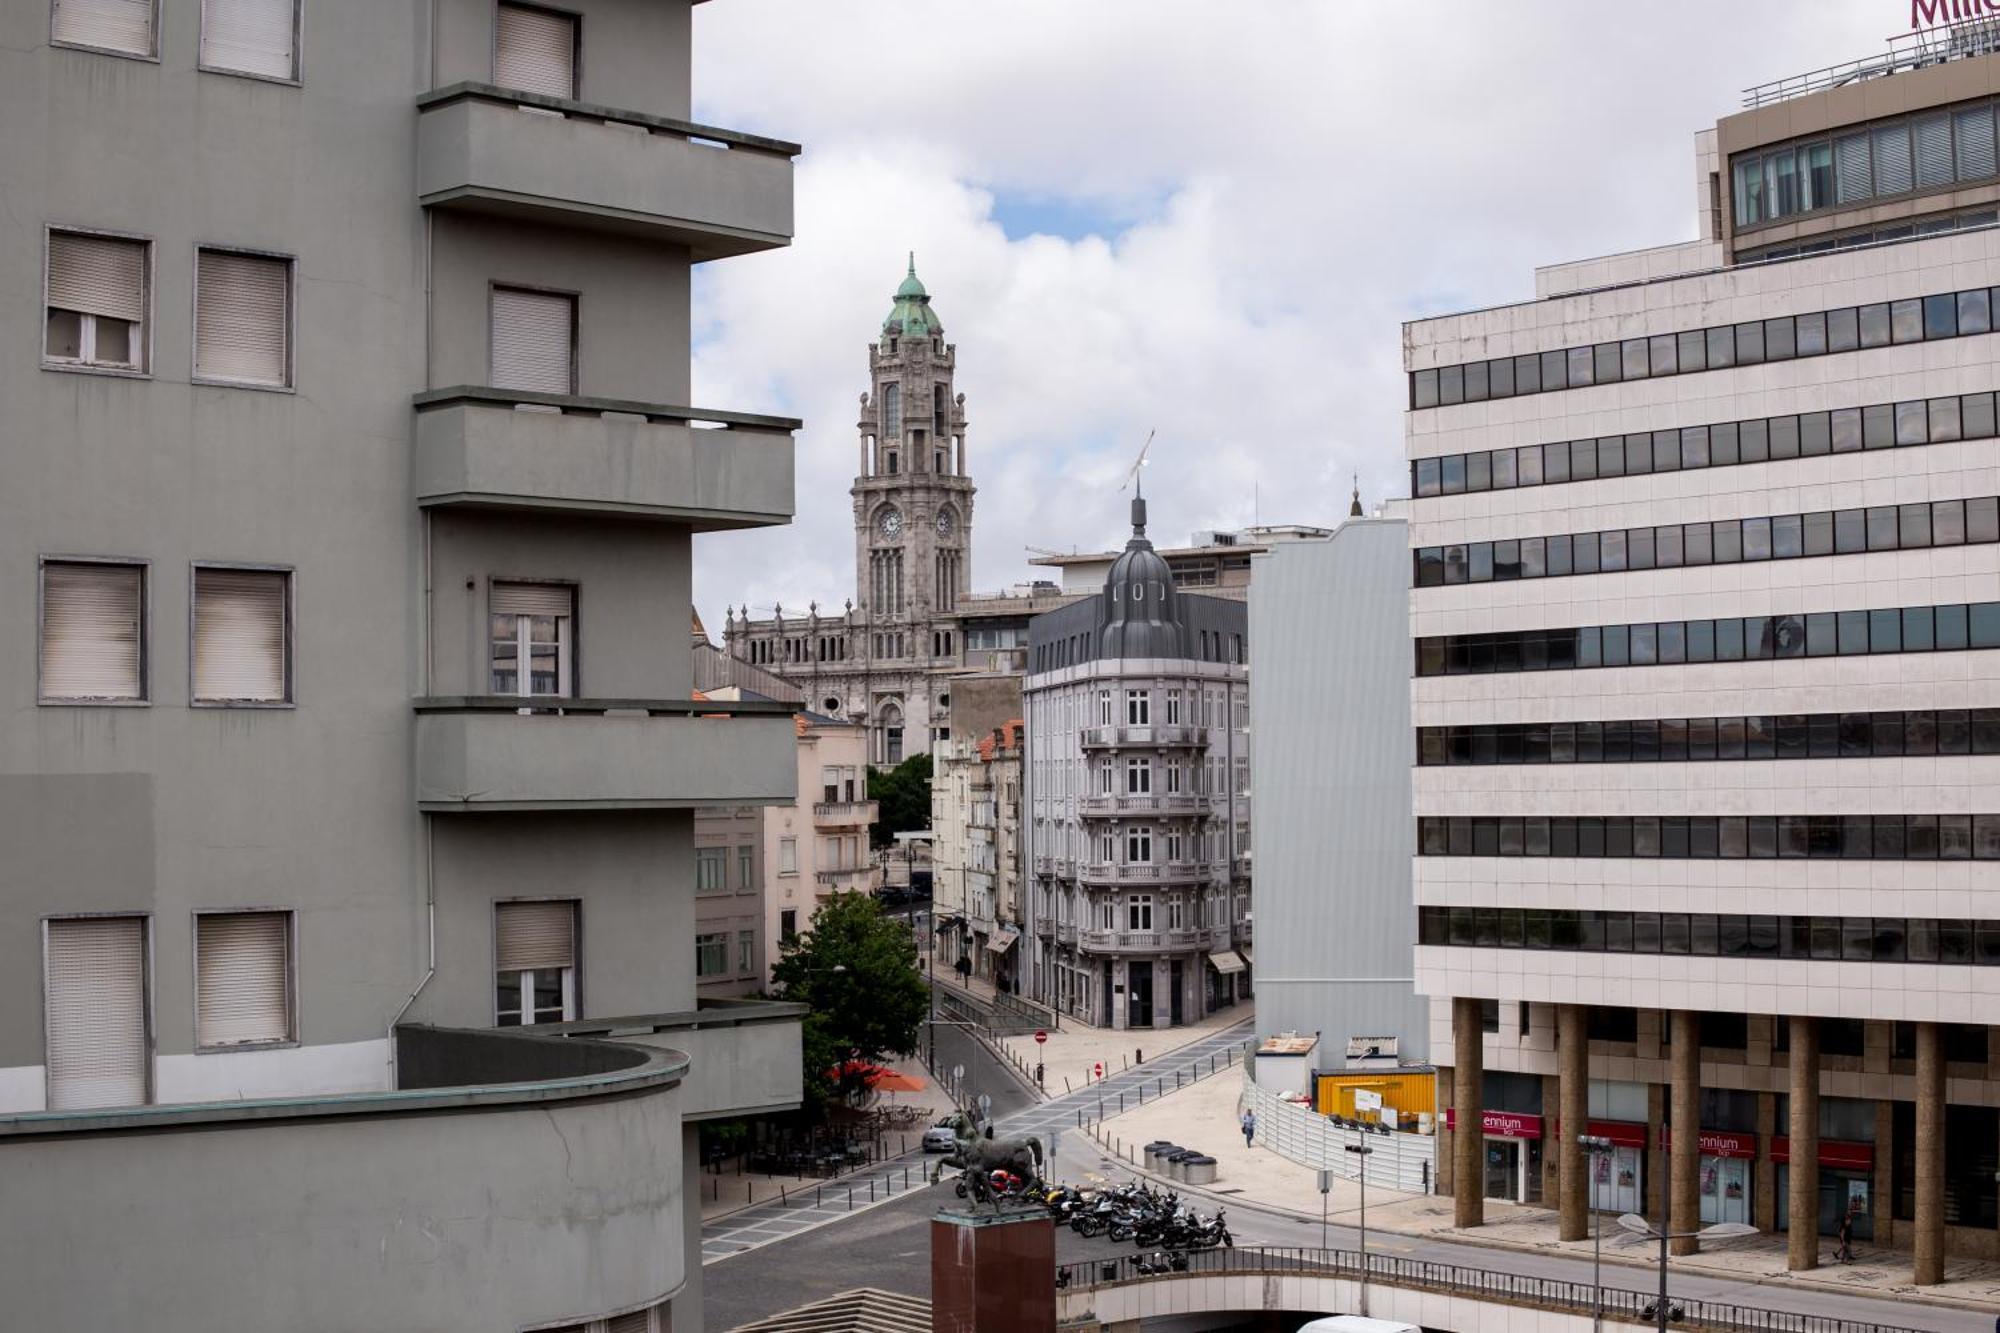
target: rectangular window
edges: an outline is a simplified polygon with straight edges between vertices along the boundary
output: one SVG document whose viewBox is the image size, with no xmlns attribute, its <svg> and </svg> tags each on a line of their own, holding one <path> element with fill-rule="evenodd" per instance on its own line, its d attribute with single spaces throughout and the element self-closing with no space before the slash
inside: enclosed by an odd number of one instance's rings
<svg viewBox="0 0 2000 1333">
<path fill-rule="evenodd" d="M 500 3 L 497 10 L 493 81 L 500 87 L 572 100 L 579 94 L 576 78 L 579 26 L 576 16 L 520 4 Z"/>
<path fill-rule="evenodd" d="M 289 644 L 291 575 L 284 571 L 232 569 L 197 566 L 193 571 L 192 700 L 197 703 L 244 703 L 281 704 L 291 701 Z"/>
<path fill-rule="evenodd" d="M 1149 692 L 1144 690 L 1127 690 L 1125 694 L 1126 708 L 1126 724 L 1133 726 L 1149 726 L 1150 712 Z"/>
<path fill-rule="evenodd" d="M 726 849 L 718 847 L 705 847 L 696 849 L 696 893 L 701 894 L 720 894 L 728 891 L 726 872 Z"/>
<path fill-rule="evenodd" d="M 149 243 L 141 240 L 53 230 L 48 233 L 44 362 L 50 365 L 141 372 L 146 368 L 146 318 L 149 300 Z"/>
<path fill-rule="evenodd" d="M 737 850 L 738 880 L 738 890 L 747 892 L 755 888 L 754 857 L 754 848 L 750 846 L 740 846 Z"/>
<path fill-rule="evenodd" d="M 295 81 L 298 76 L 296 52 L 298 21 L 298 0 L 202 0 L 201 69 L 242 74 L 283 81 Z"/>
<path fill-rule="evenodd" d="M 576 298 L 571 295 L 495 286 L 490 293 L 490 374 L 492 387 L 559 395 L 575 393 L 575 348 Z"/>
<path fill-rule="evenodd" d="M 696 977 L 701 980 L 714 979 L 728 974 L 729 937 L 727 932 L 698 933 L 695 938 L 696 952 Z"/>
<path fill-rule="evenodd" d="M 151 1031 L 149 1007 L 147 921 L 138 915 L 48 919 L 46 923 L 44 1012 L 48 1109 L 57 1110 L 144 1104 L 149 1100 Z"/>
<path fill-rule="evenodd" d="M 1149 760 L 1144 758 L 1128 758 L 1126 766 L 1126 793 L 1136 795 L 1151 794 L 1151 765 Z"/>
<path fill-rule="evenodd" d="M 282 911 L 200 913 L 196 917 L 197 1049 L 206 1050 L 296 1042 L 292 956 L 293 913 Z"/>
<path fill-rule="evenodd" d="M 573 1020 L 578 1017 L 576 995 L 576 947 L 578 904 L 577 900 L 509 901 L 495 904 L 496 1026 L 511 1026 Z"/>
<path fill-rule="evenodd" d="M 755 935 L 753 930 L 742 929 L 737 932 L 737 972 L 746 976 L 755 974 Z"/>
<path fill-rule="evenodd" d="M 491 588 L 491 693 L 496 695 L 569 697 L 573 694 L 574 589 L 566 585 L 507 583 L 494 583 Z"/>
<path fill-rule="evenodd" d="M 266 387 L 287 387 L 291 382 L 290 330 L 293 264 L 287 259 L 202 248 L 197 255 L 194 373 L 197 379 Z"/>
<path fill-rule="evenodd" d="M 797 838 L 787 837 L 779 840 L 779 875 L 793 875 L 797 873 Z"/>
<path fill-rule="evenodd" d="M 155 34 L 156 22 L 155 0 L 54 0 L 50 38 L 57 44 L 81 46 L 103 51 L 150 58 L 156 54 Z"/>
<path fill-rule="evenodd" d="M 45 561 L 41 567 L 40 698 L 42 702 L 140 701 L 145 696 L 145 568 L 138 564 Z"/>
</svg>

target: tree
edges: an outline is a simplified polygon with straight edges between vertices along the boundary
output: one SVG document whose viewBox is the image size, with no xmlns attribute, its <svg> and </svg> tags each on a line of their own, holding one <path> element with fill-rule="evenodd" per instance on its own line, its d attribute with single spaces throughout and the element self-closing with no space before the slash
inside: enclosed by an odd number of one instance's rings
<svg viewBox="0 0 2000 1333">
<path fill-rule="evenodd" d="M 929 829 L 931 822 L 931 792 L 932 760 L 928 752 L 909 757 L 892 769 L 884 770 L 870 766 L 868 773 L 868 796 L 879 803 L 879 817 L 871 827 L 871 844 L 877 847 L 889 846 L 897 833 Z"/>
<path fill-rule="evenodd" d="M 787 999 L 811 1007 L 802 1029 L 803 1080 L 808 1108 L 816 1110 L 835 1089 L 828 1071 L 840 1069 L 839 1091 L 854 1092 L 860 1083 L 848 1070 L 849 1063 L 874 1064 L 887 1055 L 904 1054 L 916 1049 L 929 998 L 927 984 L 918 970 L 915 942 L 905 924 L 885 916 L 872 895 L 844 893 L 832 896 L 815 911 L 806 931 L 780 944 L 781 958 L 772 971 L 774 987 Z"/>
</svg>

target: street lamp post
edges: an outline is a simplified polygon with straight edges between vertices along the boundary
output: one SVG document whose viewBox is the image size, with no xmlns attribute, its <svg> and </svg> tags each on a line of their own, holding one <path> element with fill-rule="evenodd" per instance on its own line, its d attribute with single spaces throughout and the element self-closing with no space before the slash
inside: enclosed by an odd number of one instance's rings
<svg viewBox="0 0 2000 1333">
<path fill-rule="evenodd" d="M 1359 1256 L 1360 1262 L 1359 1313 L 1364 1319 L 1368 1314 L 1368 1252 L 1366 1222 L 1366 1180 L 1367 1158 L 1376 1151 L 1373 1147 L 1358 1143 L 1344 1144 L 1344 1151 L 1359 1156 L 1360 1207 L 1359 1230 Z"/>
<path fill-rule="evenodd" d="M 1590 1206 L 1593 1217 L 1593 1333 L 1601 1329 L 1602 1303 L 1601 1260 L 1602 1236 L 1602 1211 L 1591 1202 Z M 1587 1134 L 1578 1135 L 1578 1142 L 1587 1155 L 1591 1172 L 1586 1188 L 1587 1202 L 1595 1182 L 1596 1168 L 1599 1161 L 1609 1157 L 1616 1147 L 1613 1141 L 1606 1137 Z"/>
<path fill-rule="evenodd" d="M 1660 1247 L 1660 1269 L 1659 1294 L 1656 1310 L 1656 1327 L 1659 1333 L 1667 1333 L 1669 1318 L 1668 1277 L 1669 1241 L 1674 1239 L 1697 1238 L 1708 1240 L 1732 1239 L 1758 1234 L 1755 1227 L 1741 1223 L 1718 1223 L 1693 1231 L 1675 1232 L 1653 1227 L 1651 1223 L 1637 1214 L 1627 1213 L 1617 1219 L 1619 1226 L 1641 1238 L 1658 1240 Z"/>
</svg>

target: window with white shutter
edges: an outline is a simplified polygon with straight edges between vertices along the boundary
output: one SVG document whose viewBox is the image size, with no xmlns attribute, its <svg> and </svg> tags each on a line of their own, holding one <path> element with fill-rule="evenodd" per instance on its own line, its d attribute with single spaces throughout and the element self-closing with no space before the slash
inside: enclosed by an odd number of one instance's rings
<svg viewBox="0 0 2000 1333">
<path fill-rule="evenodd" d="M 193 574 L 192 699 L 199 704 L 282 704 L 290 701 L 289 605 L 290 573 L 280 570 L 254 570 L 196 567 Z"/>
<path fill-rule="evenodd" d="M 574 393 L 575 300 L 574 296 L 495 286 L 491 296 L 491 378 L 493 387 L 557 394 Z"/>
<path fill-rule="evenodd" d="M 40 648 L 40 699 L 44 702 L 135 701 L 145 699 L 144 567 L 136 564 L 48 561 L 42 564 Z"/>
<path fill-rule="evenodd" d="M 578 904 L 575 899 L 497 903 L 495 914 L 496 1025 L 507 1026 L 572 1020 L 577 1017 L 575 972 Z"/>
<path fill-rule="evenodd" d="M 196 915 L 197 1048 L 206 1050 L 295 1041 L 291 955 L 292 913 L 279 911 L 207 913 Z"/>
<path fill-rule="evenodd" d="M 45 928 L 45 1006 L 48 1107 L 53 1110 L 144 1104 L 150 1098 L 150 1031 L 147 992 L 146 921 L 140 916 L 49 919 Z"/>
<path fill-rule="evenodd" d="M 44 360 L 49 364 L 132 371 L 145 369 L 145 319 L 148 301 L 149 244 L 143 240 L 52 230 L 48 233 Z"/>
<path fill-rule="evenodd" d="M 288 82 L 297 79 L 296 44 L 298 25 L 298 0 L 202 0 L 201 67 L 206 70 L 245 74 Z"/>
<path fill-rule="evenodd" d="M 501 87 L 571 100 L 577 96 L 576 66 L 579 28 L 577 16 L 519 4 L 501 3 L 497 7 L 494 82 Z"/>
<path fill-rule="evenodd" d="M 52 0 L 51 41 L 133 56 L 150 57 L 155 56 L 156 0 Z"/>
<path fill-rule="evenodd" d="M 565 584 L 493 583 L 490 594 L 491 692 L 496 695 L 569 697 L 574 694 L 573 663 L 574 588 Z"/>
<path fill-rule="evenodd" d="M 290 349 L 292 262 L 286 259 L 202 248 L 197 257 L 195 375 L 199 379 L 269 387 L 286 387 L 290 382 Z"/>
</svg>

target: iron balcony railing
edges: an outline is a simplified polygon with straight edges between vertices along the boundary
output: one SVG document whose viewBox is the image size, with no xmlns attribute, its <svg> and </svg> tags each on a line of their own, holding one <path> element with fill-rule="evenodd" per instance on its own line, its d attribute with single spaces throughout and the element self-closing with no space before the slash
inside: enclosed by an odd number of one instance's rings
<svg viewBox="0 0 2000 1333">
<path fill-rule="evenodd" d="M 1489 1302 L 1589 1314 L 1601 1296 L 1603 1313 L 1610 1318 L 1646 1323 L 1658 1292 L 1594 1284 L 1370 1253 L 1365 1267 L 1369 1282 L 1440 1292 Z M 1361 1276 L 1361 1256 L 1357 1251 L 1284 1247 L 1242 1247 L 1190 1252 L 1187 1271 L 1155 1276 L 1140 1273 L 1137 1264 L 1147 1255 L 1137 1254 L 1057 1266 L 1057 1290 L 1089 1289 L 1126 1283 L 1227 1275 L 1262 1276 L 1283 1274 L 1354 1280 Z M 1728 1330 L 1732 1333 L 1918 1333 L 1911 1328 L 1828 1316 L 1742 1307 L 1737 1304 L 1670 1296 L 1676 1328 Z"/>
</svg>

